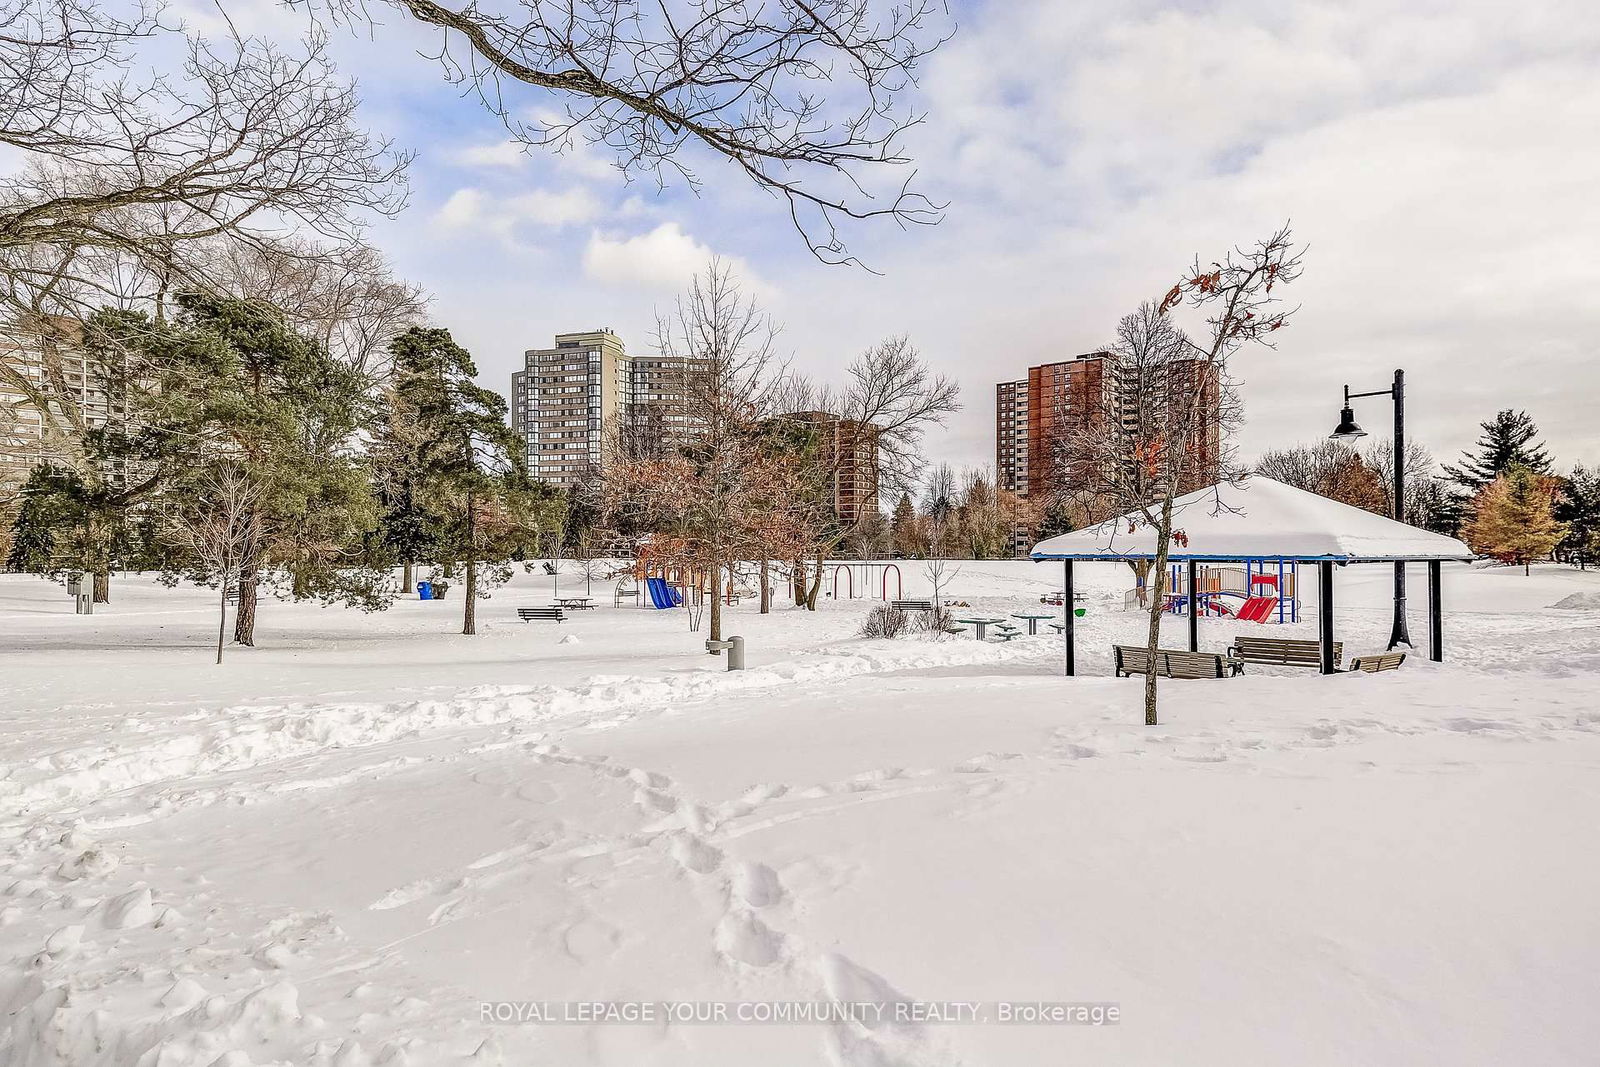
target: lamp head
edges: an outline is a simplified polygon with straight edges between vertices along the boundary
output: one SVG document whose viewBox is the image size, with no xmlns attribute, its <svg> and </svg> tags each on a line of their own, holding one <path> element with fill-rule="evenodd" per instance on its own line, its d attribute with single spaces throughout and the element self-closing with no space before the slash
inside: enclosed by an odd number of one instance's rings
<svg viewBox="0 0 1600 1067">
<path fill-rule="evenodd" d="M 1335 440 L 1348 440 L 1366 436 L 1366 432 L 1355 423 L 1352 408 L 1347 405 L 1341 409 L 1340 423 L 1329 437 Z"/>
</svg>

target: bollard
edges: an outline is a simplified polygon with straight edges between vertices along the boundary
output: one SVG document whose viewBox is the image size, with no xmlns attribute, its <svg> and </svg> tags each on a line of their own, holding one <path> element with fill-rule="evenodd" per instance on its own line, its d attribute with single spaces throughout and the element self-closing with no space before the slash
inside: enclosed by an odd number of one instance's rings
<svg viewBox="0 0 1600 1067">
<path fill-rule="evenodd" d="M 716 641 L 709 639 L 704 643 L 709 654 L 724 650 L 728 651 L 728 658 L 727 671 L 745 670 L 744 639 L 740 636 L 734 635 L 724 640 Z"/>
<path fill-rule="evenodd" d="M 79 593 L 76 597 L 76 602 L 75 613 L 82 615 L 93 614 L 93 599 L 91 594 L 85 593 Z"/>
</svg>

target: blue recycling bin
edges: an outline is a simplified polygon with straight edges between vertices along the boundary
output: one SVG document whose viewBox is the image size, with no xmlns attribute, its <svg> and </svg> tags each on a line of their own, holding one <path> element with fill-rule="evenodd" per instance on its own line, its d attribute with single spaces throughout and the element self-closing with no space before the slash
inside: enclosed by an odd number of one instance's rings
<svg viewBox="0 0 1600 1067">
<path fill-rule="evenodd" d="M 428 581 L 419 581 L 416 586 L 419 598 L 425 601 L 433 599 L 432 583 Z"/>
</svg>

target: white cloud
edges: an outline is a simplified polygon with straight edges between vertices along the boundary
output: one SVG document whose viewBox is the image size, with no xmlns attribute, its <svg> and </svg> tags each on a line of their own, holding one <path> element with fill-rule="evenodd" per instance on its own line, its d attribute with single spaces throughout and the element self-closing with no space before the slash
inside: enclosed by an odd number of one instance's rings
<svg viewBox="0 0 1600 1067">
<path fill-rule="evenodd" d="M 538 189 L 510 196 L 494 196 L 474 187 L 465 187 L 455 191 L 434 214 L 433 221 L 439 227 L 456 230 L 475 229 L 497 234 L 509 241 L 515 241 L 518 229 L 526 225 L 559 227 L 592 221 L 602 213 L 603 205 L 591 191 L 580 187 L 557 191 Z"/>
<path fill-rule="evenodd" d="M 523 146 L 517 142 L 505 140 L 498 142 L 465 146 L 454 151 L 450 157 L 453 162 L 464 167 L 519 169 L 529 162 L 529 157 Z"/>
<path fill-rule="evenodd" d="M 591 235 L 583 255 L 584 277 L 602 284 L 667 291 L 681 290 L 697 272 L 701 271 L 715 255 L 712 249 L 684 231 L 677 222 L 666 222 L 647 232 L 627 237 L 611 236 L 597 231 Z M 748 263 L 737 257 L 722 256 L 747 292 L 769 302 L 775 295 L 771 287 L 757 278 Z"/>
</svg>

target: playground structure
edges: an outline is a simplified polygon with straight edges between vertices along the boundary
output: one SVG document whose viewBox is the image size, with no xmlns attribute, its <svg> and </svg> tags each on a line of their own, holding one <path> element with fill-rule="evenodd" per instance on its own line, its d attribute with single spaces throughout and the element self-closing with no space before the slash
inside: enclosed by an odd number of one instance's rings
<svg viewBox="0 0 1600 1067">
<path fill-rule="evenodd" d="M 1250 622 L 1296 623 L 1300 621 L 1300 604 L 1298 596 L 1298 563 L 1295 559 L 1246 559 L 1239 565 L 1220 566 L 1207 564 L 1196 567 L 1195 591 L 1188 588 L 1187 568 L 1179 564 L 1170 565 L 1163 607 L 1164 611 L 1180 617 L 1188 616 L 1192 606 L 1197 607 L 1201 617 L 1227 617 Z M 1136 587 L 1127 594 L 1124 605 L 1129 608 L 1145 602 L 1144 580 L 1140 579 Z"/>
<path fill-rule="evenodd" d="M 841 571 L 845 578 L 848 599 L 857 599 L 857 588 L 862 589 L 861 596 L 869 596 L 875 579 L 877 586 L 877 599 L 886 601 L 904 598 L 902 575 L 899 566 L 895 563 L 841 562 L 831 565 L 829 595 L 830 599 L 838 599 Z M 892 571 L 896 585 L 893 597 L 889 595 L 887 584 Z M 861 580 L 858 585 L 857 574 Z"/>
</svg>

